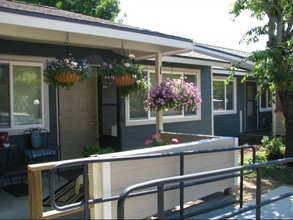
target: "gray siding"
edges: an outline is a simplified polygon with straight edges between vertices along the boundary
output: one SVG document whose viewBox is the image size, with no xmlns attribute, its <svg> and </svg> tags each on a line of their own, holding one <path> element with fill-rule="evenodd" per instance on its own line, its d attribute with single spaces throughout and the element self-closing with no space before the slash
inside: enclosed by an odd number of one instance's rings
<svg viewBox="0 0 293 220">
<path fill-rule="evenodd" d="M 94 57 L 97 59 L 102 56 L 108 57 L 110 53 L 108 51 L 85 48 L 72 47 L 68 48 L 68 46 L 60 45 L 53 45 L 33 43 L 14 41 L 0 39 L 0 54 L 19 55 L 33 56 L 46 57 L 59 57 L 68 54 L 68 49 L 76 57 Z M 50 86 L 49 89 L 49 103 L 50 135 L 50 143 L 57 145 L 57 129 L 56 96 L 56 92 L 55 88 Z M 17 135 L 15 136 L 10 136 L 11 142 L 18 143 L 23 149 L 23 139 L 22 135 Z"/>
<path fill-rule="evenodd" d="M 238 136 L 240 133 L 240 112 L 242 112 L 242 126 L 243 128 L 245 117 L 245 100 L 244 102 L 245 95 L 244 97 L 245 92 L 244 88 L 244 84 L 241 83 L 241 77 L 237 77 L 237 113 L 235 114 L 221 115 L 215 115 L 214 118 L 214 133 L 215 135 L 224 136 Z"/>
</svg>

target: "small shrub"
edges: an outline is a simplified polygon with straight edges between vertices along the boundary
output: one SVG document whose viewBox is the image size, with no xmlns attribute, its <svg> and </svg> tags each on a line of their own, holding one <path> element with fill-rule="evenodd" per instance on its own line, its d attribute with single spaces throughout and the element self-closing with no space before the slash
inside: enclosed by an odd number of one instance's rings
<svg viewBox="0 0 293 220">
<path fill-rule="evenodd" d="M 268 136 L 264 136 L 262 140 L 261 141 L 263 146 L 265 150 L 265 153 L 267 160 L 271 160 L 280 159 L 284 157 L 285 150 L 284 145 L 282 142 L 282 139 L 279 137 L 275 137 L 270 140 Z"/>
<path fill-rule="evenodd" d="M 255 163 L 258 163 L 267 162 L 267 159 L 264 153 L 262 152 L 257 152 L 255 156 Z M 253 157 L 250 155 L 246 156 L 244 158 L 244 164 L 242 165 L 248 165 L 253 164 Z M 240 162 L 239 160 L 239 164 L 240 166 Z"/>
<path fill-rule="evenodd" d="M 114 151 L 112 147 L 111 146 L 107 147 L 102 147 L 95 145 L 86 145 L 88 146 L 84 146 L 83 151 L 84 158 L 85 157 L 89 157 L 90 155 L 97 154 L 102 154 L 113 153 Z"/>
</svg>

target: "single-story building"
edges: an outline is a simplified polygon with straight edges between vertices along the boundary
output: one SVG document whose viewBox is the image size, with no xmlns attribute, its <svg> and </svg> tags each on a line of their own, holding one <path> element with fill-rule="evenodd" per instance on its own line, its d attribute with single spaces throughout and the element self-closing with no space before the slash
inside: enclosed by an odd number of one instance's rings
<svg viewBox="0 0 293 220">
<path fill-rule="evenodd" d="M 244 84 L 240 82 L 245 72 L 250 70 L 251 63 L 242 67 L 229 85 L 222 84 L 229 73 L 229 69 L 235 60 L 240 58 L 233 49 L 227 52 L 222 48 L 198 44 L 189 39 L 165 34 L 74 13 L 50 7 L 5 0 L 0 2 L 0 104 L 0 132 L 5 131 L 9 133 L 11 142 L 17 143 L 21 146 L 23 142 L 22 134 L 27 129 L 33 127 L 43 127 L 50 131 L 50 142 L 58 146 L 60 150 L 61 160 L 82 157 L 83 146 L 97 144 L 103 146 L 112 146 L 117 151 L 121 151 L 144 147 L 144 141 L 150 138 L 156 130 L 156 118 L 154 112 L 145 111 L 143 107 L 143 101 L 147 94 L 135 94 L 128 97 L 123 97 L 119 88 L 115 86 L 105 87 L 98 76 L 98 71 L 103 60 L 120 55 L 122 50 L 128 54 L 135 54 L 137 62 L 143 64 L 148 77 L 152 82 L 156 73 L 161 72 L 164 78 L 169 76 L 176 77 L 185 76 L 197 84 L 201 92 L 202 102 L 199 109 L 191 112 L 176 112 L 172 111 L 164 112 L 164 130 L 171 132 L 196 133 L 211 135 L 236 136 L 244 132 L 270 128 L 271 124 L 271 113 L 272 109 L 268 99 L 269 94 L 261 98 L 259 103 L 255 98 L 257 88 L 254 81 L 249 81 Z M 70 90 L 49 86 L 43 79 L 43 70 L 46 61 L 72 53 L 75 57 L 88 59 L 92 72 L 91 79 L 77 84 Z"/>
</svg>

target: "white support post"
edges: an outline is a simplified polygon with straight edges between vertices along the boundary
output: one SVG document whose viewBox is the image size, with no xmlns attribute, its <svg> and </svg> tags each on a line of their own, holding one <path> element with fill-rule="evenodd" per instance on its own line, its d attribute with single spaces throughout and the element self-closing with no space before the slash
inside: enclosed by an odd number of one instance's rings
<svg viewBox="0 0 293 220">
<path fill-rule="evenodd" d="M 161 83 L 162 81 L 162 75 L 161 71 L 162 63 L 162 57 L 161 53 L 157 52 L 155 58 L 155 70 L 157 78 L 157 83 Z M 156 133 L 159 135 L 163 130 L 163 110 L 161 110 L 156 112 Z"/>
</svg>

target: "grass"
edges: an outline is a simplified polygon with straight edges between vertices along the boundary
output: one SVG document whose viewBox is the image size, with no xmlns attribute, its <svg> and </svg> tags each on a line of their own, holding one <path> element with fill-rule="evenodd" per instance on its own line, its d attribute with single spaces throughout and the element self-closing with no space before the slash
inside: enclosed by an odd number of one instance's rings
<svg viewBox="0 0 293 220">
<path fill-rule="evenodd" d="M 280 182 L 284 184 L 293 184 L 293 166 L 289 166 L 280 164 L 282 165 L 272 165 L 264 167 L 263 166 L 262 173 L 263 177 L 272 179 Z M 265 150 L 259 146 L 256 146 L 256 163 L 266 162 L 267 160 L 266 156 L 265 155 Z M 244 154 L 244 165 L 252 164 L 252 155 L 251 151 L 247 150 Z M 252 172 L 254 173 L 247 175 L 251 177 L 256 177 L 256 172 Z"/>
</svg>

